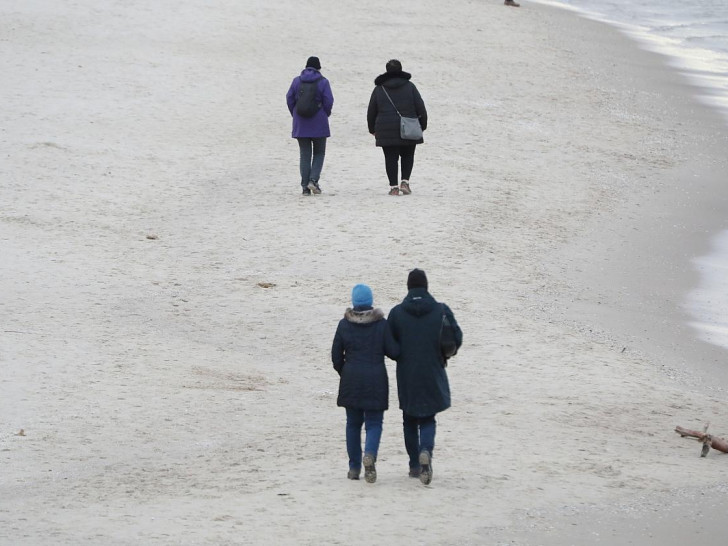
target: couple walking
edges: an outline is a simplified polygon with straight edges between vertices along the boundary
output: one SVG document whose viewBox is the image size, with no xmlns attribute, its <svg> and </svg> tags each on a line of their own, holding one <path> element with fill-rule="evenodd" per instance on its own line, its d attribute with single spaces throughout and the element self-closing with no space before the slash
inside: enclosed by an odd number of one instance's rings
<svg viewBox="0 0 728 546">
<path fill-rule="evenodd" d="M 454 327 L 457 347 L 462 344 L 462 333 L 447 305 L 438 303 L 428 292 L 428 281 L 424 271 L 415 268 L 408 274 L 407 285 L 408 293 L 402 302 L 393 308 L 386 319 L 381 309 L 373 307 L 373 293 L 367 285 L 357 284 L 352 291 L 352 307 L 347 309 L 337 328 L 332 345 L 332 363 L 340 378 L 337 405 L 346 408 L 346 442 L 349 461 L 348 479 L 359 480 L 363 464 L 365 480 L 370 483 L 376 482 L 376 463 L 382 429 L 384 411 L 388 409 L 389 390 L 387 372 L 384 361 L 385 355 L 397 362 L 396 372 L 399 403 L 403 416 L 404 443 L 409 457 L 409 475 L 427 485 L 433 478 L 432 463 L 436 432 L 436 414 L 450 407 L 450 393 L 445 360 L 440 350 L 440 332 L 444 314 Z M 366 432 L 362 458 L 361 435 L 362 425 Z"/>
<path fill-rule="evenodd" d="M 385 168 L 390 187 L 389 195 L 411 194 L 410 179 L 413 168 L 416 145 L 424 142 L 421 137 L 414 140 L 401 138 L 400 118 L 418 118 L 422 131 L 427 128 L 427 113 L 424 102 L 416 86 L 410 80 L 412 75 L 403 71 L 400 61 L 393 59 L 386 63 L 386 72 L 376 77 L 367 112 L 368 131 L 375 137 L 376 146 L 383 149 L 385 160 Z M 299 164 L 303 196 L 322 193 L 319 181 L 324 162 L 327 139 L 330 135 L 329 118 L 331 114 L 334 100 L 329 81 L 321 73 L 321 64 L 318 57 L 312 56 L 307 60 L 305 69 L 292 81 L 286 96 L 288 109 L 292 117 L 292 137 L 297 139 L 300 151 Z M 401 160 L 401 179 L 399 173 Z"/>
</svg>

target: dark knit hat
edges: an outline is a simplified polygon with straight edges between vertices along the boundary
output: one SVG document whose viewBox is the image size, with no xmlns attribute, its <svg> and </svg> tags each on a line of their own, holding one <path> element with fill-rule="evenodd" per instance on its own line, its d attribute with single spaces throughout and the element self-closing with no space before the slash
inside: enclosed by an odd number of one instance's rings
<svg viewBox="0 0 728 546">
<path fill-rule="evenodd" d="M 309 57 L 306 63 L 306 68 L 311 67 L 317 69 L 315 70 L 320 70 L 321 66 L 319 58 L 315 56 L 310 56 L 312 57 Z"/>
<path fill-rule="evenodd" d="M 428 281 L 425 273 L 423 270 L 415 268 L 409 273 L 407 281 L 407 286 L 408 290 L 415 288 L 428 288 Z"/>
<path fill-rule="evenodd" d="M 352 290 L 352 305 L 355 307 L 369 307 L 373 305 L 373 296 L 371 288 L 365 284 L 356 284 Z"/>
<path fill-rule="evenodd" d="M 402 65 L 400 61 L 396 59 L 392 59 L 387 62 L 386 67 L 386 72 L 397 72 L 402 71 Z"/>
</svg>

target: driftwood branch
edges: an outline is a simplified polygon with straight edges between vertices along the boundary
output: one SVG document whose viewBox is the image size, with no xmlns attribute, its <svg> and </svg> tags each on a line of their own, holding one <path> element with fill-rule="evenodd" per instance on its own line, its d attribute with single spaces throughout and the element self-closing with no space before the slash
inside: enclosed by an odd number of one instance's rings
<svg viewBox="0 0 728 546">
<path fill-rule="evenodd" d="M 728 453 L 728 441 L 722 438 L 711 436 L 713 435 L 706 433 L 709 425 L 708 423 L 704 428 L 703 432 L 696 431 L 677 426 L 676 426 L 675 431 L 681 435 L 681 437 L 689 437 L 694 438 L 703 444 L 701 453 L 701 457 L 706 457 L 711 447 L 724 453 Z"/>
</svg>

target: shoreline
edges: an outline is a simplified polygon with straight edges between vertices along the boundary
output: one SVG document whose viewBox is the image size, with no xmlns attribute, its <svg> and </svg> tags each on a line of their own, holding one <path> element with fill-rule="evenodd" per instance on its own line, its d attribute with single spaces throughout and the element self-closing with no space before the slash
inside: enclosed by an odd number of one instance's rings
<svg viewBox="0 0 728 546">
<path fill-rule="evenodd" d="M 706 385 L 717 381 L 721 390 L 728 388 L 728 349 L 703 340 L 690 323 L 696 319 L 687 309 L 689 293 L 698 287 L 701 279 L 693 259 L 710 253 L 712 239 L 727 228 L 723 213 L 728 207 L 728 191 L 724 186 L 721 174 L 727 163 L 722 153 L 728 143 L 728 124 L 720 116 L 720 110 L 699 102 L 699 88 L 689 82 L 689 77 L 669 66 L 669 57 L 646 49 L 611 25 L 597 21 L 611 28 L 625 39 L 625 44 L 617 49 L 617 57 L 625 59 L 633 71 L 640 73 L 650 89 L 663 100 L 661 115 L 673 116 L 681 134 L 680 148 L 681 162 L 669 171 L 660 171 L 656 177 L 648 173 L 636 180 L 642 187 L 619 204 L 614 223 L 609 229 L 614 240 L 573 242 L 579 255 L 593 256 L 592 267 L 587 264 L 580 275 L 587 282 L 582 282 L 578 301 L 566 302 L 567 312 L 586 321 L 595 319 L 624 338 L 624 344 L 654 354 L 658 359 L 686 372 L 695 371 Z M 594 233 L 606 227 L 598 215 L 587 229 Z M 596 285 L 599 296 L 589 293 Z M 568 245 L 564 254 L 575 251 Z"/>
</svg>

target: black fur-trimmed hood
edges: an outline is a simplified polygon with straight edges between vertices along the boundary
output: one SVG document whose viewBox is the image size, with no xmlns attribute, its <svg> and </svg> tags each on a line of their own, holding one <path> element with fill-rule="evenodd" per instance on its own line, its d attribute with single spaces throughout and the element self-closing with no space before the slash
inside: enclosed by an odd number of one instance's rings
<svg viewBox="0 0 728 546">
<path fill-rule="evenodd" d="M 396 72 L 387 72 L 380 75 L 375 78 L 375 85 L 382 85 L 388 83 L 386 86 L 389 87 L 399 87 L 411 79 L 411 74 L 403 71 L 398 71 Z M 394 80 L 402 80 L 399 82 Z"/>
<path fill-rule="evenodd" d="M 344 317 L 347 321 L 358 324 L 367 324 L 379 321 L 385 318 L 383 311 L 379 308 L 375 308 L 361 311 L 356 311 L 351 308 L 347 308 Z"/>
</svg>

